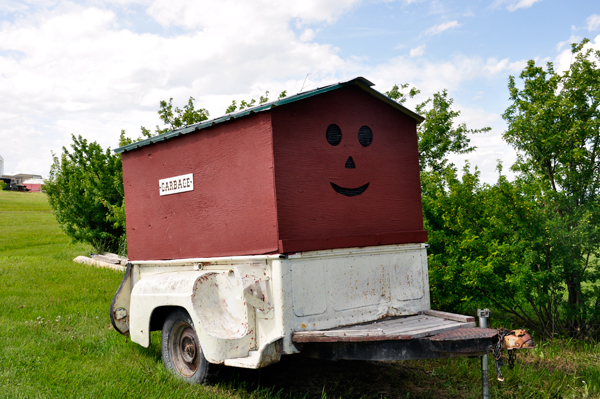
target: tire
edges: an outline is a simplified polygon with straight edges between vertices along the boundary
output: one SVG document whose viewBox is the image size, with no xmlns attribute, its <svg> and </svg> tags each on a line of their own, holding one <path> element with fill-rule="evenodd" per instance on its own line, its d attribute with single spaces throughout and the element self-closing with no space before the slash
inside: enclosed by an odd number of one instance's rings
<svg viewBox="0 0 600 399">
<path fill-rule="evenodd" d="M 204 356 L 192 321 L 188 313 L 182 309 L 178 309 L 168 315 L 163 326 L 161 346 L 163 362 L 167 370 L 171 371 L 173 374 L 191 384 L 207 384 L 213 379 L 216 373 L 216 365 L 209 363 Z"/>
</svg>

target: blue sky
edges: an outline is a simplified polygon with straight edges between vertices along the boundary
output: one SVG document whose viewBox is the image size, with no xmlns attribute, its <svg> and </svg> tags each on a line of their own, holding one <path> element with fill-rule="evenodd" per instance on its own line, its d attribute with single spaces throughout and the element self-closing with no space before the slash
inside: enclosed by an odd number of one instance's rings
<svg viewBox="0 0 600 399">
<path fill-rule="evenodd" d="M 461 113 L 460 121 L 471 128 L 492 127 L 492 132 L 471 138 L 479 150 L 472 154 L 452 158 L 459 166 L 467 159 L 481 170 L 483 180 L 492 184 L 496 180 L 495 164 L 499 158 L 507 167 L 516 159 L 513 150 L 501 141 L 505 125 L 501 116 L 508 105 L 507 76 L 518 75 L 529 58 L 541 64 L 552 61 L 560 71 L 569 67 L 571 43 L 586 37 L 592 40 L 590 45 L 600 50 L 600 3 L 596 1 L 518 0 L 472 1 L 390 0 L 306 0 L 301 2 L 269 0 L 248 0 L 194 1 L 172 0 L 0 1 L 0 152 L 5 162 L 5 173 L 34 173 L 48 176 L 52 155 L 71 143 L 70 134 L 79 134 L 106 147 L 116 147 L 121 129 L 137 138 L 141 125 L 151 128 L 160 123 L 156 113 L 160 100 L 171 98 L 181 107 L 193 95 L 198 106 L 209 109 L 212 118 L 221 115 L 231 100 L 251 99 L 264 93 L 297 92 L 303 87 L 313 88 L 361 76 L 373 81 L 377 90 L 388 91 L 394 83 L 408 82 L 422 90 L 420 101 L 445 88 Z"/>
</svg>

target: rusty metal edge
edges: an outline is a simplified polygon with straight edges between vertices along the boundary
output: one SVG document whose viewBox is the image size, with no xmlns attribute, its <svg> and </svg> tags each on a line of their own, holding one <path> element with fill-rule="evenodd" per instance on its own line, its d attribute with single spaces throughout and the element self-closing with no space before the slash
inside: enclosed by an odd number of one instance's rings
<svg viewBox="0 0 600 399">
<path fill-rule="evenodd" d="M 114 329 L 123 335 L 129 336 L 129 330 L 127 333 L 123 333 L 116 325 L 114 318 L 114 307 L 118 296 L 130 275 L 131 274 L 132 264 L 128 263 L 126 267 L 125 273 L 122 281 L 113 298 L 111 302 L 109 314 L 110 314 L 110 319 Z"/>
<path fill-rule="evenodd" d="M 463 315 L 439 311 L 430 309 L 423 311 L 423 313 L 432 316 L 442 318 L 449 320 L 461 322 L 474 322 L 475 318 L 471 316 L 467 316 Z"/>
</svg>

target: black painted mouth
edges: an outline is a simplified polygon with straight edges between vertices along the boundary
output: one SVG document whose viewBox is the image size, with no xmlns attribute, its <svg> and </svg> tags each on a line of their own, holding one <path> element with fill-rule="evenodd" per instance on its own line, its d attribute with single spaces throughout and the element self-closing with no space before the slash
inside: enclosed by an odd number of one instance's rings
<svg viewBox="0 0 600 399">
<path fill-rule="evenodd" d="M 366 183 L 366 184 L 357 188 L 347 188 L 341 187 L 331 182 L 330 183 L 332 187 L 336 192 L 349 197 L 357 196 L 363 193 L 368 187 L 370 183 Z"/>
</svg>

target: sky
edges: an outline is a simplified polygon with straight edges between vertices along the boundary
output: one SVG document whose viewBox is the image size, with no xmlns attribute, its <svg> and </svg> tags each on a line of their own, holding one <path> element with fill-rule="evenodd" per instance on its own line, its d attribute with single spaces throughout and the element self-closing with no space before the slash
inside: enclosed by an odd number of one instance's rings
<svg viewBox="0 0 600 399">
<path fill-rule="evenodd" d="M 563 1 L 553 0 L 438 1 L 434 0 L 194 0 L 100 0 L 80 1 L 28 0 L 20 1 L 0 0 L 0 154 L 4 159 L 4 174 L 29 173 L 48 177 L 53 154 L 61 154 L 63 146 L 70 147 L 72 133 L 113 149 L 117 147 L 121 130 L 134 139 L 140 136 L 140 125 L 152 129 L 161 123 L 157 113 L 160 101 L 173 98 L 173 105 L 183 107 L 192 95 L 197 107 L 208 109 L 211 118 L 223 115 L 231 101 L 250 100 L 269 91 L 271 100 L 284 90 L 291 94 L 363 76 L 375 84 L 374 88 L 384 93 L 395 84 L 408 83 L 422 91 L 414 101 L 422 101 L 446 88 L 456 110 L 462 112 L 457 121 L 472 129 L 491 127 L 490 133 L 472 135 L 471 141 L 478 149 L 471 154 L 451 157 L 459 168 L 467 161 L 480 170 L 482 181 L 492 184 L 497 180 L 496 161 L 502 160 L 505 173 L 517 154 L 501 139 L 506 126 L 501 116 L 509 104 L 507 84 L 509 76 L 518 76 L 529 59 L 542 66 L 551 61 L 557 70 L 567 70 L 571 61 L 570 45 L 589 37 L 591 46 L 600 50 L 600 3 L 596 0 Z"/>
</svg>

